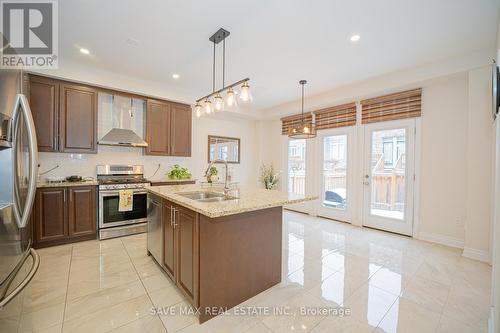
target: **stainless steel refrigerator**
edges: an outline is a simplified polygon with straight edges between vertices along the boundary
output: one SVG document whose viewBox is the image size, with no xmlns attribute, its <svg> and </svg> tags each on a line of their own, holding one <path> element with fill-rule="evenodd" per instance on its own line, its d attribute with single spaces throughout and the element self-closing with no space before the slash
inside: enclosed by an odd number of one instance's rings
<svg viewBox="0 0 500 333">
<path fill-rule="evenodd" d="M 32 242 L 32 235 L 30 221 L 30 216 L 35 197 L 38 162 L 38 152 L 34 125 L 28 101 L 23 92 L 23 77 L 21 71 L 0 69 L 0 326 L 3 331 L 16 331 L 22 316 L 22 294 L 38 269 L 39 261 L 38 253 L 31 248 Z"/>
</svg>

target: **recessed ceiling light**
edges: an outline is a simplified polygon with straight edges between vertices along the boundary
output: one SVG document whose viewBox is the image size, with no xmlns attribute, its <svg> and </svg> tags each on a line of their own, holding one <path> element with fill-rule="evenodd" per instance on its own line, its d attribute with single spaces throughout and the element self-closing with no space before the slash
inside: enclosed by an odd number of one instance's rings
<svg viewBox="0 0 500 333">
<path fill-rule="evenodd" d="M 360 40 L 360 35 L 354 34 L 356 35 L 351 36 L 350 40 L 352 41 L 350 42 L 356 42 Z"/>
<path fill-rule="evenodd" d="M 178 74 L 172 74 L 172 78 L 177 79 L 181 78 L 180 77 L 180 75 Z"/>
<path fill-rule="evenodd" d="M 82 48 L 80 48 L 80 52 L 87 55 L 90 53 L 88 49 Z"/>
</svg>

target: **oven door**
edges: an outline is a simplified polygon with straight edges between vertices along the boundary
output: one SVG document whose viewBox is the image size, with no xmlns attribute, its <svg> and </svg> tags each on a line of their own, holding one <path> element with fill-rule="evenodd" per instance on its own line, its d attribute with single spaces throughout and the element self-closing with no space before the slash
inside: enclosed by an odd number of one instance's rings
<svg viewBox="0 0 500 333">
<path fill-rule="evenodd" d="M 145 222 L 147 221 L 147 191 L 141 190 L 134 191 L 133 196 L 133 209 L 130 211 L 119 211 L 119 191 L 113 190 L 104 190 L 99 192 L 99 228 L 105 228 L 126 225 Z"/>
</svg>

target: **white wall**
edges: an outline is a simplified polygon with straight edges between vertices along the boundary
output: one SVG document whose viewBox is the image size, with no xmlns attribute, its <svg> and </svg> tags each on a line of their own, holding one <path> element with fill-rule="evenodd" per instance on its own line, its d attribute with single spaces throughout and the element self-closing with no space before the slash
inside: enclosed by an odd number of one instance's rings
<svg viewBox="0 0 500 333">
<path fill-rule="evenodd" d="M 492 105 L 491 100 L 491 66 L 469 71 L 468 78 L 468 123 L 467 170 L 467 210 L 465 226 L 465 236 L 464 255 L 470 257 L 485 261 L 490 261 L 490 237 L 492 214 L 491 200 L 493 188 L 492 160 L 494 160 L 492 147 L 494 143 L 494 124 L 491 112 Z"/>
<path fill-rule="evenodd" d="M 199 180 L 203 179 L 203 173 L 207 165 L 207 147 L 209 134 L 241 138 L 241 164 L 231 164 L 235 180 L 240 181 L 242 185 L 255 186 L 257 179 L 258 160 L 257 147 L 252 143 L 256 140 L 255 121 L 244 119 L 217 119 L 209 117 L 193 118 L 192 134 L 192 157 L 169 157 L 145 156 L 140 148 L 115 147 L 107 146 L 98 146 L 98 154 L 39 153 L 40 173 L 57 165 L 61 166 L 46 176 L 66 176 L 74 174 L 95 177 L 95 165 L 100 164 L 143 164 L 145 168 L 145 176 L 150 179 L 159 164 L 162 166 L 154 178 L 158 179 L 163 177 L 173 164 L 179 164 L 184 167 L 188 167 L 193 176 Z M 223 169 L 221 164 L 218 168 Z"/>
<path fill-rule="evenodd" d="M 423 238 L 430 240 L 444 240 L 456 246 L 463 246 L 464 238 L 464 226 L 466 215 L 466 183 L 467 159 L 466 155 L 467 143 L 467 74 L 460 74 L 423 86 L 422 105 L 421 155 L 420 196 L 420 212 L 419 235 Z"/>
</svg>

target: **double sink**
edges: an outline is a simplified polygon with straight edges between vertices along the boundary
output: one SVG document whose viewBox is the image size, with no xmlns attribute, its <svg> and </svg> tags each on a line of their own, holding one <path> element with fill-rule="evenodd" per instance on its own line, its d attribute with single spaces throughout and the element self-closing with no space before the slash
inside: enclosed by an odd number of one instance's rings
<svg viewBox="0 0 500 333">
<path fill-rule="evenodd" d="M 220 193 L 204 191 L 194 191 L 192 192 L 184 192 L 174 193 L 181 196 L 182 196 L 186 198 L 200 202 L 218 202 L 232 200 L 238 199 L 236 197 L 230 196 Z"/>
</svg>

